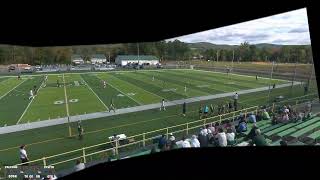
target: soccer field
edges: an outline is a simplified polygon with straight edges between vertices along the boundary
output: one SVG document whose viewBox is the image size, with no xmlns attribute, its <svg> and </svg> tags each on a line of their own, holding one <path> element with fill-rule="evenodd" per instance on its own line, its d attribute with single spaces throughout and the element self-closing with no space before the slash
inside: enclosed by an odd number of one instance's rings
<svg viewBox="0 0 320 180">
<path fill-rule="evenodd" d="M 0 84 L 6 83 L 6 86 L 0 86 L 0 120 L 1 126 L 19 123 L 50 119 L 61 117 L 102 111 L 106 111 L 112 99 L 118 109 L 155 103 L 159 103 L 163 97 L 168 101 L 212 95 L 269 86 L 269 79 L 265 79 L 239 75 L 192 70 L 159 70 L 157 71 L 138 71 L 72 74 L 53 74 L 49 76 L 45 87 L 39 89 L 38 93 L 33 101 L 28 100 L 28 92 L 35 84 L 39 88 L 43 80 L 42 76 L 31 76 L 18 80 L 14 77 L 8 77 L 0 78 Z M 32 160 L 57 154 L 100 143 L 106 142 L 108 136 L 124 133 L 129 136 L 149 131 L 192 121 L 198 120 L 198 109 L 200 104 L 211 104 L 216 105 L 233 99 L 229 96 L 189 103 L 187 107 L 187 116 L 181 116 L 181 104 L 168 107 L 166 111 L 159 111 L 159 108 L 87 120 L 82 122 L 84 129 L 84 140 L 80 141 L 77 138 L 77 132 L 76 123 L 71 123 L 73 137 L 68 137 L 68 124 L 63 124 L 47 127 L 0 135 L 0 164 L 9 165 L 19 163 L 18 149 L 21 144 L 27 144 L 28 156 Z M 240 95 L 239 105 L 243 107 L 250 107 L 256 105 L 265 105 L 268 101 L 268 90 Z M 290 98 L 303 95 L 303 86 L 297 85 L 291 95 L 291 86 L 271 90 L 270 100 L 280 95 Z M 289 82 L 281 80 L 273 80 L 272 83 L 283 84 Z M 70 167 L 75 163 L 71 162 L 56 168 Z M 317 92 L 316 86 L 311 88 L 309 94 Z M 66 85 L 61 87 L 57 87 L 57 80 Z M 107 81 L 107 87 L 103 89 L 102 80 Z M 187 91 L 183 91 L 186 85 Z M 69 157 L 75 157 L 75 153 Z M 67 105 L 65 99 L 69 100 Z"/>
<path fill-rule="evenodd" d="M 43 76 L 27 76 L 18 81 L 15 77 L 0 78 L 0 83 L 0 126 L 5 126 L 30 122 L 60 118 L 62 117 L 85 114 L 96 112 L 102 112 L 108 110 L 112 98 L 117 109 L 149 104 L 158 103 L 163 99 L 167 101 L 210 95 L 268 86 L 271 80 L 259 78 L 258 80 L 252 77 L 192 70 L 160 70 L 158 71 L 141 71 L 97 73 L 69 74 L 50 74 L 45 87 L 41 86 L 43 80 Z M 29 100 L 29 92 L 35 84 L 39 89 L 37 94 L 33 100 Z M 279 84 L 287 82 L 280 80 L 272 80 L 271 84 Z M 103 88 L 102 80 L 107 81 L 107 87 Z M 57 88 L 57 79 L 61 85 Z"/>
</svg>

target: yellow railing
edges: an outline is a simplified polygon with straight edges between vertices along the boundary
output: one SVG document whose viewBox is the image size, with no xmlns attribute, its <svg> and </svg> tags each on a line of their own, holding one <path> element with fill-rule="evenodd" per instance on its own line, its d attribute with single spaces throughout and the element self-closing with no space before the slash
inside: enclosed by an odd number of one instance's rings
<svg viewBox="0 0 320 180">
<path fill-rule="evenodd" d="M 226 120 L 232 119 L 233 120 L 242 112 L 246 118 L 248 112 L 255 112 L 256 115 L 258 111 L 259 106 L 254 106 L 240 110 L 231 112 L 221 115 L 219 115 L 181 124 L 159 129 L 127 137 L 127 139 L 132 141 L 127 144 L 123 145 L 119 145 L 119 142 L 115 141 L 111 141 L 90 146 L 85 147 L 78 149 L 54 155 L 45 157 L 28 162 L 30 163 L 34 163 L 38 162 L 44 165 L 51 165 L 55 166 L 79 159 L 83 159 L 84 163 L 88 163 L 88 157 L 104 153 L 110 153 L 119 156 L 119 150 L 123 149 L 130 146 L 137 145 L 141 147 L 147 146 L 147 143 L 164 134 L 168 137 L 169 133 L 179 133 L 184 132 L 184 135 L 189 135 L 191 130 L 202 127 L 208 124 L 214 123 L 218 123 L 220 124 Z M 297 97 L 277 102 L 272 104 L 272 107 L 279 103 L 292 102 L 298 102 L 297 98 L 298 99 L 305 98 L 305 100 L 311 100 L 306 98 L 307 97 L 314 96 L 318 94 L 309 94 L 309 95 Z M 53 161 L 53 159 L 58 157 L 61 158 L 65 157 L 65 158 L 73 153 L 78 154 L 71 158 L 49 163 L 47 161 Z M 108 148 L 101 150 L 93 149 L 110 144 L 110 148 Z M 94 150 L 94 152 L 89 153 L 90 150 Z M 15 164 L 18 165 L 22 165 L 25 163 Z M 112 146 L 113 143 L 116 146 Z"/>
</svg>

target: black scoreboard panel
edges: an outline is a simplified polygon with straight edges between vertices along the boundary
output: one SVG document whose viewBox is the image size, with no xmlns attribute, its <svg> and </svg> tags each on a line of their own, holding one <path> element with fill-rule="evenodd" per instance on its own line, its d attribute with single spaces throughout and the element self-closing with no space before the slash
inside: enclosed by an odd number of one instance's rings
<svg viewBox="0 0 320 180">
<path fill-rule="evenodd" d="M 1 178 L 12 179 L 18 179 L 25 178 L 34 179 L 38 179 L 54 177 L 55 175 L 55 171 L 54 166 L 3 166 L 1 167 L 0 168 L 0 176 Z"/>
</svg>

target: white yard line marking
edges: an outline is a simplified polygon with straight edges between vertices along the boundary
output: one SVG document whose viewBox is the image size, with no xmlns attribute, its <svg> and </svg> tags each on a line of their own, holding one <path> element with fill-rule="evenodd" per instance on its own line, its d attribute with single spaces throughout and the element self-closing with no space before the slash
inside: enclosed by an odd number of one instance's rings
<svg viewBox="0 0 320 180">
<path fill-rule="evenodd" d="M 88 84 L 82 77 L 81 78 L 86 84 L 86 85 L 95 95 L 104 106 L 108 111 L 109 109 L 99 97 Z"/>
<path fill-rule="evenodd" d="M 20 117 L 16 124 L 20 124 L 19 123 L 25 114 L 32 103 L 37 96 L 37 95 L 33 98 L 32 98 L 28 105 L 21 116 Z M 37 90 L 36 94 L 38 94 L 39 90 L 43 87 L 44 81 L 43 81 L 40 86 L 41 87 Z"/>
<path fill-rule="evenodd" d="M 142 105 L 144 104 L 136 100 L 130 96 L 128 96 L 128 95 L 117 88 L 110 83 L 107 84 L 109 85 L 113 88 L 115 89 L 129 98 L 140 105 Z M 101 80 L 103 80 L 103 79 L 96 75 L 97 78 Z"/>
<path fill-rule="evenodd" d="M 63 79 L 64 91 L 65 99 L 66 109 L 67 117 L 69 117 L 69 108 L 67 94 L 65 80 L 64 75 L 64 73 L 62 77 Z"/>
<path fill-rule="evenodd" d="M 8 94 L 15 89 L 20 85 L 28 79 L 26 79 L 24 80 L 17 85 L 9 91 L 0 97 L 1 100 L 3 97 L 4 97 Z"/>
</svg>

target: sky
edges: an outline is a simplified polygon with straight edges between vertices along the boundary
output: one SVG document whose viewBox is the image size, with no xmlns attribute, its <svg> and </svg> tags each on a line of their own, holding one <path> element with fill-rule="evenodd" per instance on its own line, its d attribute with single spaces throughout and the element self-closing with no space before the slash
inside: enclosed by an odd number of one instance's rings
<svg viewBox="0 0 320 180">
<path fill-rule="evenodd" d="M 174 38 L 169 39 L 166 41 L 171 41 L 177 39 L 181 41 L 190 43 L 201 42 L 209 42 L 215 44 L 221 44 L 238 45 L 243 42 L 247 41 L 251 44 L 267 43 L 287 45 L 303 45 L 310 44 L 310 39 L 309 28 L 306 8 L 301 9 L 271 16 L 254 20 L 232 25 L 210 30 Z"/>
</svg>

